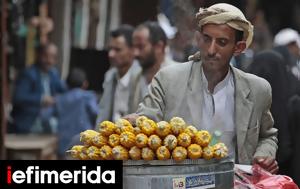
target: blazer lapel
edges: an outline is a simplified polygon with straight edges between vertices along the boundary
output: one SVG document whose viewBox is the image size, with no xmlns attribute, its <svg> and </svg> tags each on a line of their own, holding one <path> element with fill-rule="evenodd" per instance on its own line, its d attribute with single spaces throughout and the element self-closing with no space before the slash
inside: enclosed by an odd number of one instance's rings
<svg viewBox="0 0 300 189">
<path fill-rule="evenodd" d="M 110 76 L 109 74 L 109 78 L 104 84 L 104 91 L 103 96 L 101 99 L 102 102 L 100 104 L 104 107 L 100 107 L 103 109 L 101 110 L 100 109 L 101 120 L 101 121 L 108 120 L 112 120 L 113 116 L 113 112 L 114 100 L 115 91 L 117 83 L 117 72 L 115 71 L 116 72 L 112 72 Z M 102 112 L 104 113 L 101 114 L 101 112 Z"/>
<path fill-rule="evenodd" d="M 187 98 L 187 102 L 189 107 L 193 122 L 194 123 L 200 124 L 195 127 L 201 128 L 202 105 L 202 88 L 201 69 L 201 63 L 199 62 L 193 62 L 192 67 L 191 65 L 190 75 L 188 83 L 188 90 L 186 98 Z"/>
<path fill-rule="evenodd" d="M 238 157 L 243 158 L 246 154 L 242 151 L 249 123 L 253 109 L 253 102 L 248 99 L 248 98 L 250 91 L 248 84 L 245 80 L 241 75 L 237 69 L 232 67 L 233 73 L 234 73 L 235 89 L 235 121 L 237 137 Z"/>
</svg>

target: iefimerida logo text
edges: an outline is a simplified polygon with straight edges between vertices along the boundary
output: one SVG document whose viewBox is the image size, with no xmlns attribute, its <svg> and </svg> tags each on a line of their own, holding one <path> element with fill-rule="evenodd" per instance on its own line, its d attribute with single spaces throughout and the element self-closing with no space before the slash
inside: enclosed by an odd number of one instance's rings
<svg viewBox="0 0 300 189">
<path fill-rule="evenodd" d="M 30 184 L 61 184 L 59 183 L 66 184 L 72 183 L 76 184 L 78 183 L 87 184 L 85 183 L 98 184 L 102 183 L 111 184 L 115 184 L 115 170 L 107 170 L 102 173 L 101 170 L 101 166 L 97 166 L 95 170 L 86 170 L 86 166 L 82 166 L 80 170 L 75 170 L 71 171 L 67 170 L 60 171 L 52 170 L 40 170 L 39 166 L 28 166 L 26 171 L 18 170 L 14 170 L 11 166 L 7 166 L 7 184 L 13 184 L 11 183 L 21 184 L 25 183 Z"/>
</svg>

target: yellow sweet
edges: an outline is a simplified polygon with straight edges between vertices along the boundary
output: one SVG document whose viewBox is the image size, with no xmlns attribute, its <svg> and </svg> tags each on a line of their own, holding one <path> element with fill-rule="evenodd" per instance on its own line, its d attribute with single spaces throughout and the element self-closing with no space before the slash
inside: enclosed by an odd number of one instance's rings
<svg viewBox="0 0 300 189">
<path fill-rule="evenodd" d="M 100 149 L 100 153 L 101 157 L 105 160 L 111 160 L 113 159 L 112 148 L 110 146 L 106 145 L 102 146 Z"/>
<path fill-rule="evenodd" d="M 100 134 L 96 131 L 92 130 L 87 130 L 80 133 L 80 141 L 84 143 L 86 145 L 92 145 L 92 139 L 96 136 Z"/>
<path fill-rule="evenodd" d="M 136 135 L 140 133 L 141 133 L 141 129 L 138 127 L 134 127 L 134 134 Z"/>
<path fill-rule="evenodd" d="M 120 138 L 120 142 L 124 147 L 129 148 L 130 148 L 135 145 L 136 137 L 132 132 L 127 131 L 122 133 L 121 132 Z"/>
<path fill-rule="evenodd" d="M 107 136 L 107 137 L 114 133 L 116 128 L 116 125 L 112 122 L 108 121 L 105 121 L 101 122 L 98 126 L 99 131 L 103 136 Z"/>
<path fill-rule="evenodd" d="M 205 147 L 203 150 L 202 157 L 207 160 L 208 160 L 212 159 L 214 155 L 214 151 L 213 147 L 209 146 Z"/>
<path fill-rule="evenodd" d="M 90 160 L 90 158 L 88 156 L 87 151 L 87 147 L 83 148 L 81 153 L 79 153 L 79 158 L 77 159 L 82 160 Z"/>
<path fill-rule="evenodd" d="M 129 156 L 128 150 L 122 146 L 119 145 L 119 146 L 114 147 L 112 150 L 112 152 L 114 160 L 128 160 Z"/>
<path fill-rule="evenodd" d="M 108 140 L 108 144 L 112 147 L 114 147 L 120 144 L 120 136 L 117 134 L 113 134 L 109 136 Z"/>
<path fill-rule="evenodd" d="M 95 136 L 94 136 L 92 140 L 92 144 L 98 147 L 102 147 L 102 146 L 107 144 L 108 142 L 108 141 L 107 137 L 104 136 L 100 134 L 99 134 Z"/>
<path fill-rule="evenodd" d="M 96 160 L 101 160 L 102 158 L 100 153 L 100 149 L 95 146 L 91 146 L 89 147 L 88 147 L 86 151 L 89 158 L 89 159 Z"/>
<path fill-rule="evenodd" d="M 81 153 L 87 149 L 87 147 L 82 145 L 77 145 L 73 146 L 70 150 L 66 151 L 66 152 L 70 153 L 71 157 L 75 158 L 76 159 L 80 159 L 80 153 Z"/>
<path fill-rule="evenodd" d="M 138 146 L 133 146 L 129 151 L 129 155 L 132 160 L 140 160 L 141 158 L 141 153 L 142 155 L 141 151 L 142 150 L 137 147 Z"/>
<path fill-rule="evenodd" d="M 198 130 L 197 129 L 197 128 L 191 125 L 187 126 L 189 127 L 185 127 L 187 128 L 183 131 L 186 133 L 189 135 L 190 135 L 191 138 L 193 138 L 196 134 Z"/>
<path fill-rule="evenodd" d="M 164 121 L 161 121 L 157 123 L 157 127 L 155 131 L 158 136 L 163 137 L 164 137 L 171 133 L 171 126 L 168 122 Z"/>
<path fill-rule="evenodd" d="M 144 121 L 148 119 L 146 116 L 140 116 L 136 119 L 136 123 L 135 123 L 137 127 L 139 127 L 141 130 Z"/>
<path fill-rule="evenodd" d="M 205 147 L 209 145 L 207 144 L 209 144 L 211 140 L 211 136 L 209 132 L 205 130 L 200 130 L 202 131 L 198 131 L 194 137 L 194 141 L 195 143 L 200 145 L 201 147 Z"/>
<path fill-rule="evenodd" d="M 184 131 L 186 127 L 186 123 L 185 122 L 182 118 L 178 117 L 173 117 L 170 121 L 171 129 L 173 134 L 177 136 L 178 135 Z"/>
<path fill-rule="evenodd" d="M 145 134 L 141 133 L 137 135 L 136 138 L 136 146 L 140 148 L 146 147 L 148 143 L 148 138 Z"/>
<path fill-rule="evenodd" d="M 181 161 L 186 159 L 187 155 L 187 150 L 183 147 L 179 146 L 175 148 L 172 153 L 172 158 L 176 161 Z"/>
<path fill-rule="evenodd" d="M 200 145 L 196 144 L 192 144 L 187 148 L 188 156 L 190 159 L 196 159 L 201 158 L 202 154 L 202 149 Z"/>
<path fill-rule="evenodd" d="M 151 135 L 148 139 L 148 145 L 151 149 L 155 150 L 159 147 L 161 146 L 162 140 L 156 135 Z"/>
<path fill-rule="evenodd" d="M 156 123 L 153 120 L 147 119 L 143 121 L 141 128 L 142 133 L 146 134 L 148 136 L 152 135 L 152 133 L 153 135 L 155 131 L 157 126 L 156 127 Z"/>
<path fill-rule="evenodd" d="M 186 133 L 183 133 L 179 134 L 179 135 L 177 139 L 178 141 L 178 145 L 185 147 L 188 147 L 191 143 L 191 139 L 190 135 L 189 135 Z"/>
<path fill-rule="evenodd" d="M 160 146 L 156 151 L 157 158 L 160 160 L 165 160 L 170 159 L 171 154 L 170 153 L 170 152 L 166 146 Z"/>
<path fill-rule="evenodd" d="M 223 143 L 218 143 L 213 146 L 214 152 L 214 158 L 219 159 L 220 159 L 224 158 L 228 156 L 228 150 L 225 144 Z"/>
<path fill-rule="evenodd" d="M 155 158 L 155 154 L 152 149 L 148 148 L 150 147 L 144 147 L 146 148 L 142 148 L 142 158 L 145 160 L 149 161 L 154 159 Z"/>
<path fill-rule="evenodd" d="M 171 135 L 166 136 L 163 143 L 165 147 L 166 146 L 169 150 L 173 150 L 177 145 L 177 140 L 176 136 L 169 134 Z"/>
<path fill-rule="evenodd" d="M 134 129 L 130 122 L 128 120 L 124 119 L 118 119 L 116 122 L 116 128 L 115 132 L 118 134 L 122 134 L 120 133 L 127 131 L 134 133 Z"/>
</svg>

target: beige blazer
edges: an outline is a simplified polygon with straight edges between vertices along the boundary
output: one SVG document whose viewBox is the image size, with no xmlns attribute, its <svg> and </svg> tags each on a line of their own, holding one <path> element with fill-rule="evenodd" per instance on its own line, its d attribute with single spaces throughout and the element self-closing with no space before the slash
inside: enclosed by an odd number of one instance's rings
<svg viewBox="0 0 300 189">
<path fill-rule="evenodd" d="M 96 125 L 101 122 L 107 120 L 112 120 L 114 97 L 115 90 L 117 85 L 117 70 L 116 68 L 112 68 L 107 71 L 105 75 L 105 79 L 103 83 L 103 88 L 104 90 L 100 100 L 99 107 L 99 114 L 97 118 Z M 141 68 L 138 62 L 135 61 L 130 69 L 130 74 L 129 91 L 129 95 L 131 98 L 133 91 L 133 89 L 136 77 L 141 73 Z M 129 98 L 128 107 L 129 108 L 128 112 L 124 112 L 126 116 L 126 114 L 132 113 L 136 111 L 136 108 L 132 101 Z M 135 109 L 133 112 L 133 107 L 135 107 Z"/>
<path fill-rule="evenodd" d="M 277 147 L 277 129 L 273 128 L 273 119 L 270 112 L 271 100 L 271 87 L 267 81 L 254 75 L 243 72 L 231 66 L 233 73 L 235 85 L 235 120 L 237 136 L 237 163 L 247 164 L 251 164 L 254 157 L 259 156 L 270 156 L 275 158 Z M 172 117 L 177 116 L 184 118 L 188 124 L 192 124 L 201 130 L 201 118 L 202 90 L 203 84 L 201 78 L 201 62 L 189 62 L 166 67 L 160 70 L 154 78 L 149 89 L 149 94 L 145 97 L 143 102 L 139 104 L 138 114 L 147 116 L 157 121 L 164 120 L 169 121 Z"/>
<path fill-rule="evenodd" d="M 131 106 L 129 108 L 129 113 L 133 113 L 137 111 L 140 102 L 141 103 L 143 101 L 144 95 L 144 91 L 147 90 L 148 86 L 147 87 L 143 81 L 142 83 L 143 77 L 142 79 L 143 75 L 142 70 L 141 68 L 140 73 L 134 75 L 131 80 L 131 83 L 133 83 L 131 90 L 129 101 L 129 103 Z M 161 65 L 160 68 L 161 69 L 167 66 L 173 65 L 174 64 L 178 64 L 178 62 L 176 62 L 170 58 L 169 57 L 165 57 L 164 60 Z"/>
</svg>

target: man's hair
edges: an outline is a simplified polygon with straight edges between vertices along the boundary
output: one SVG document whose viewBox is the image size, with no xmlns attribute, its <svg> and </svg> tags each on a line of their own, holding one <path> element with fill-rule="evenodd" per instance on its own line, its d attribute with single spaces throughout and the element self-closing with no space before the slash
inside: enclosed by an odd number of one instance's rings
<svg viewBox="0 0 300 189">
<path fill-rule="evenodd" d="M 134 29 L 132 26 L 125 24 L 123 25 L 122 25 L 118 28 L 114 30 L 111 31 L 110 36 L 114 38 L 116 38 L 122 36 L 124 37 L 127 45 L 131 47 L 132 45 L 132 36 Z"/>
<path fill-rule="evenodd" d="M 244 32 L 242 31 L 236 30 L 235 35 L 235 40 L 236 42 L 241 41 L 243 40 L 243 36 Z"/>
<path fill-rule="evenodd" d="M 73 68 L 69 74 L 66 81 L 68 86 L 70 89 L 74 88 L 78 88 L 82 87 L 83 84 L 87 79 L 85 72 L 82 69 L 78 68 Z"/>
<path fill-rule="evenodd" d="M 149 40 L 153 45 L 159 43 L 157 42 L 162 41 L 164 44 L 165 46 L 167 43 L 167 37 L 164 31 L 157 22 L 151 21 L 146 21 L 137 27 L 137 30 L 144 28 L 147 28 L 149 31 Z"/>
<path fill-rule="evenodd" d="M 217 3 L 207 8 L 204 8 L 200 7 L 199 11 L 196 15 L 196 19 L 198 27 L 202 28 L 201 27 L 206 24 L 222 24 L 220 23 L 226 24 L 232 28 L 236 29 L 237 30 L 243 31 L 243 39 L 246 43 L 246 47 L 247 49 L 250 45 L 253 39 L 253 26 L 250 21 L 245 18 L 245 16 L 242 11 L 238 8 L 232 5 L 225 3 Z M 236 37 L 236 43 L 239 39 L 239 37 Z"/>
<path fill-rule="evenodd" d="M 49 42 L 50 43 L 42 44 L 41 44 L 36 47 L 37 55 L 39 56 L 46 52 L 49 47 L 52 46 L 57 46 L 53 43 Z"/>
</svg>

